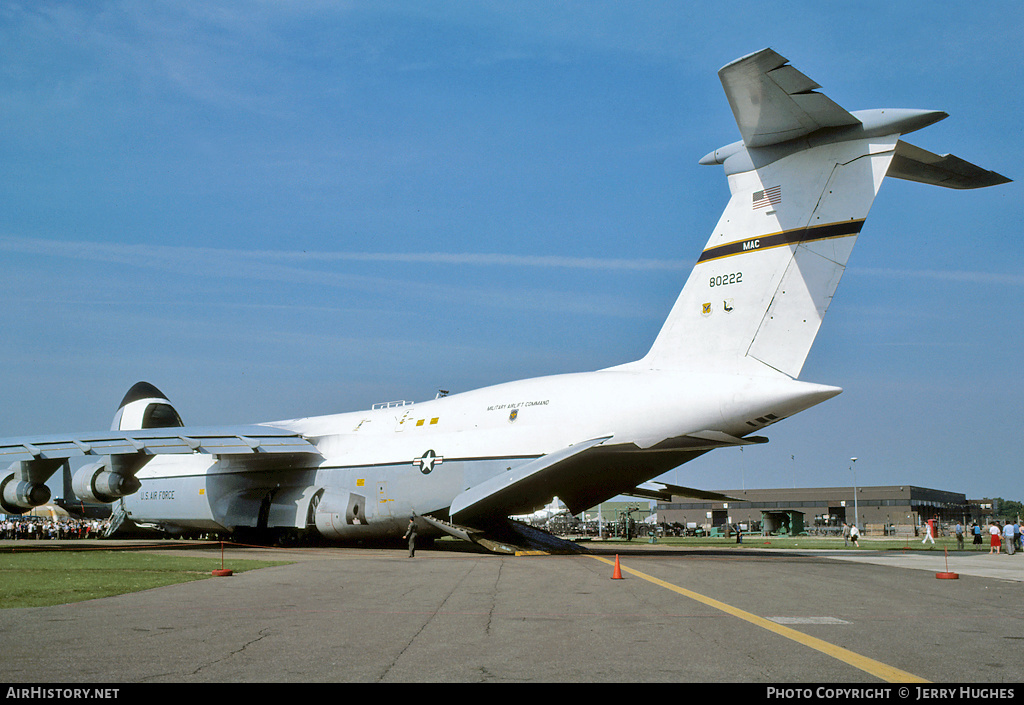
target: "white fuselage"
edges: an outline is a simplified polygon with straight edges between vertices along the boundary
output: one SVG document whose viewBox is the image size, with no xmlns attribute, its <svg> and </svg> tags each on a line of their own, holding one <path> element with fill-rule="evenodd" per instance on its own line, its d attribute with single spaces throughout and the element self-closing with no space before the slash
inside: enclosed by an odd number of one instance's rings
<svg viewBox="0 0 1024 705">
<path fill-rule="evenodd" d="M 603 444 L 636 454 L 636 483 L 664 473 L 662 464 L 644 465 L 656 445 L 691 434 L 711 430 L 740 437 L 837 394 L 841 390 L 776 376 L 754 377 L 647 370 L 630 365 L 595 372 L 550 376 L 502 384 L 421 403 L 382 404 L 372 410 L 267 423 L 299 433 L 315 443 L 323 459 L 303 471 L 289 473 L 290 486 L 280 487 L 278 473 L 261 473 L 204 455 L 156 457 L 138 473 L 143 489 L 124 500 L 133 520 L 187 528 L 287 527 L 304 528 L 311 519 L 309 504 L 320 489 L 352 508 L 348 521 L 326 531 L 340 536 L 400 535 L 410 514 L 442 513 L 460 493 L 520 464 L 592 438 L 611 437 Z M 603 500 L 619 494 L 625 487 L 609 486 Z M 533 502 L 539 507 L 551 497 Z"/>
</svg>

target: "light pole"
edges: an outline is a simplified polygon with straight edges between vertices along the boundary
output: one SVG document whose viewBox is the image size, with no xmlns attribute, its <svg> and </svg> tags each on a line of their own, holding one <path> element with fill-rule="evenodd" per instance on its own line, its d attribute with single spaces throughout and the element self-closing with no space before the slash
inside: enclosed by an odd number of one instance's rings
<svg viewBox="0 0 1024 705">
<path fill-rule="evenodd" d="M 857 485 L 855 469 L 855 463 L 858 457 L 852 457 L 850 460 L 850 469 L 853 475 L 854 506 L 855 513 L 854 520 L 854 524 L 859 527 L 858 505 L 857 494 Z"/>
</svg>

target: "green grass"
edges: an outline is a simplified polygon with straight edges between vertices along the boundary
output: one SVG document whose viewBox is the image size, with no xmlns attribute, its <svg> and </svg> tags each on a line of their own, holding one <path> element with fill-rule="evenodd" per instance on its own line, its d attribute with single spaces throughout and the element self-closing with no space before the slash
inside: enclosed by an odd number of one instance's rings
<svg viewBox="0 0 1024 705">
<path fill-rule="evenodd" d="M 0 554 L 0 608 L 51 606 L 111 596 L 212 577 L 212 571 L 221 567 L 221 557 L 183 557 L 133 551 L 46 551 Z M 228 559 L 223 566 L 237 573 L 255 569 L 289 563 L 279 562 Z"/>
</svg>

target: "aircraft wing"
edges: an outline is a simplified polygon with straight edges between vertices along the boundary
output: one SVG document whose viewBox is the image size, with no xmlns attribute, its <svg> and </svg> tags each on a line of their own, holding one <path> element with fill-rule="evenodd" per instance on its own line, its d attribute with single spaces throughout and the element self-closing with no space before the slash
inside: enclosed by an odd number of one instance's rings
<svg viewBox="0 0 1024 705">
<path fill-rule="evenodd" d="M 718 72 L 745 145 L 749 147 L 762 147 L 801 137 L 822 128 L 856 125 L 861 121 L 826 96 L 814 91 L 821 86 L 788 64 L 786 59 L 771 49 L 765 49 L 730 63 Z"/>
<path fill-rule="evenodd" d="M 196 452 L 218 455 L 238 455 L 291 453 L 318 454 L 316 447 L 298 433 L 269 426 L 252 425 L 246 426 L 203 428 L 180 427 L 16 438 L 0 440 L 0 463 L 21 461 L 34 462 L 83 456 L 185 454 Z"/>
<path fill-rule="evenodd" d="M 454 499 L 449 509 L 452 521 L 461 524 L 471 523 L 474 519 L 530 513 L 534 508 L 534 497 L 555 494 L 557 490 L 548 492 L 548 488 L 556 488 L 567 479 L 577 466 L 574 462 L 580 454 L 607 441 L 612 436 L 605 436 L 584 441 L 545 455 L 520 467 L 498 475 L 463 492 Z"/>
<path fill-rule="evenodd" d="M 100 500 L 95 488 L 87 490 L 100 501 L 109 501 L 138 490 L 138 482 L 134 477 L 135 472 L 154 455 L 204 453 L 212 455 L 245 458 L 239 462 L 257 464 L 273 457 L 279 459 L 300 454 L 320 455 L 317 448 L 299 434 L 275 427 L 255 425 L 250 426 L 207 428 L 174 427 L 137 430 L 114 430 L 106 432 L 0 439 L 0 468 L 5 461 L 10 463 L 6 478 L 0 472 L 0 505 L 9 514 L 47 502 L 50 494 L 45 484 L 52 474 L 74 457 L 110 458 L 108 480 L 114 482 L 103 494 L 109 498 Z"/>
</svg>

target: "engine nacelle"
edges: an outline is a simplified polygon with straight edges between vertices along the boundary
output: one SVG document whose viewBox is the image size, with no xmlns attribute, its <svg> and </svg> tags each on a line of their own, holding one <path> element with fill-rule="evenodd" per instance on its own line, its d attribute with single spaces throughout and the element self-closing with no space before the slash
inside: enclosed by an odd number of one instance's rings
<svg viewBox="0 0 1024 705">
<path fill-rule="evenodd" d="M 109 468 L 109 459 L 105 459 L 96 463 L 84 466 L 75 472 L 72 481 L 72 488 L 76 496 L 83 501 L 98 503 L 111 503 L 122 497 L 132 494 L 140 489 L 141 483 L 136 477 L 115 472 Z"/>
<path fill-rule="evenodd" d="M 51 499 L 51 492 L 45 484 L 27 482 L 19 478 L 12 472 L 0 482 L 0 506 L 5 514 L 18 515 L 23 514 L 37 506 L 45 504 Z"/>
<path fill-rule="evenodd" d="M 334 489 L 327 489 L 314 498 L 312 511 L 315 527 L 320 534 L 329 539 L 346 539 L 366 537 L 371 532 L 366 512 L 366 497 L 352 492 Z"/>
</svg>

